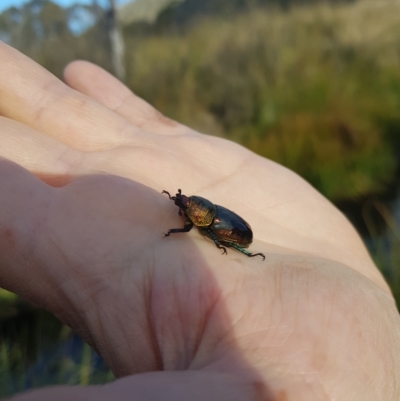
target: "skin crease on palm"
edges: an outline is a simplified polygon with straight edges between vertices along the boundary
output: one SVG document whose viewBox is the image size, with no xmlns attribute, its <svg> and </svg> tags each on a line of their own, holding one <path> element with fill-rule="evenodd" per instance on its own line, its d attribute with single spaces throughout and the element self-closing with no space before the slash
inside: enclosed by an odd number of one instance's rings
<svg viewBox="0 0 400 401">
<path fill-rule="evenodd" d="M 99 352 L 119 379 L 103 386 L 45 388 L 19 395 L 14 400 L 159 400 L 306 401 L 333 400 L 391 401 L 400 399 L 400 322 L 390 290 L 371 260 L 357 233 L 337 209 L 294 173 L 231 142 L 202 134 L 164 117 L 103 70 L 87 62 L 74 62 L 65 69 L 65 84 L 15 50 L 0 43 L 0 285 L 36 303 L 54 313 Z M 229 248 L 227 257 L 195 229 L 188 233 L 162 238 L 167 229 L 184 226 L 175 206 L 161 191 L 175 192 L 180 187 L 185 195 L 199 195 L 236 212 L 252 225 L 255 239 L 249 250 L 266 254 L 266 258 L 249 258 Z"/>
</svg>

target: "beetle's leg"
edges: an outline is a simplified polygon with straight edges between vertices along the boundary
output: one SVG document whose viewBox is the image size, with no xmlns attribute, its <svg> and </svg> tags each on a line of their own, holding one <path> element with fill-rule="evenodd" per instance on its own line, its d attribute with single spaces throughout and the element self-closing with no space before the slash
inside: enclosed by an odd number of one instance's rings
<svg viewBox="0 0 400 401">
<path fill-rule="evenodd" d="M 265 255 L 262 253 L 251 253 L 242 248 L 237 245 L 232 243 L 231 246 L 232 247 L 236 249 L 249 257 L 260 256 L 265 260 Z"/>
<path fill-rule="evenodd" d="M 227 254 L 227 252 L 226 248 L 221 245 L 214 233 L 210 230 L 209 230 L 206 232 L 208 236 L 212 239 L 217 247 L 217 248 L 222 249 L 223 249 L 223 254 Z"/>
<path fill-rule="evenodd" d="M 188 232 L 193 228 L 193 224 L 188 218 L 185 222 L 184 226 L 183 228 L 169 229 L 169 231 L 163 235 L 166 237 L 170 235 L 172 233 L 181 233 Z"/>
</svg>

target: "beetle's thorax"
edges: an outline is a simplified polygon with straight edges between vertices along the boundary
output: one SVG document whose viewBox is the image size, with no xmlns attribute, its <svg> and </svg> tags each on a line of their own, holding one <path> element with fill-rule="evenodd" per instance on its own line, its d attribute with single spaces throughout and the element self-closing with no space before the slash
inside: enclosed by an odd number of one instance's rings
<svg viewBox="0 0 400 401">
<path fill-rule="evenodd" d="M 216 206 L 212 203 L 206 199 L 201 197 L 196 196 L 192 196 L 189 198 L 190 202 L 189 206 L 185 212 L 188 218 L 192 221 L 195 226 L 203 227 L 211 225 L 216 214 Z"/>
</svg>

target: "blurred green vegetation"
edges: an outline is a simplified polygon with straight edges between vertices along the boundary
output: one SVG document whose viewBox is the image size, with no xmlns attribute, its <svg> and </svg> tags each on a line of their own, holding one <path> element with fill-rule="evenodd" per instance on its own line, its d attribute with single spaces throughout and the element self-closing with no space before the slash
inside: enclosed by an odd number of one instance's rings
<svg viewBox="0 0 400 401">
<path fill-rule="evenodd" d="M 201 131 L 223 136 L 241 143 L 257 153 L 281 163 L 300 174 L 331 200 L 358 199 L 366 195 L 382 191 L 394 178 L 398 164 L 396 152 L 399 146 L 400 112 L 400 7 L 392 1 L 381 2 L 379 6 L 372 2 L 362 1 L 350 5 L 299 7 L 285 11 L 260 9 L 229 19 L 207 17 L 183 34 L 142 38 L 126 37 L 128 52 L 128 86 L 165 114 Z"/>
<path fill-rule="evenodd" d="M 0 399 L 28 389 L 58 384 L 71 385 L 101 384 L 113 380 L 114 376 L 102 360 L 90 347 L 77 337 L 72 334 L 69 328 L 64 325 L 49 313 L 39 309 L 26 308 L 13 317 L 9 318 L 1 318 L 0 323 Z M 2 292 L 2 300 L 7 296 Z"/>
</svg>

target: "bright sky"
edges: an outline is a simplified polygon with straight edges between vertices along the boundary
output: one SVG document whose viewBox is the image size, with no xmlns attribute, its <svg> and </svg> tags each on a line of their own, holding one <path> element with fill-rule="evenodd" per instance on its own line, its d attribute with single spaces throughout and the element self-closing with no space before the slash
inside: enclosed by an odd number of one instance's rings
<svg viewBox="0 0 400 401">
<path fill-rule="evenodd" d="M 5 9 L 10 8 L 8 7 L 14 6 L 18 7 L 23 4 L 27 3 L 30 0 L 0 0 L 0 13 Z M 93 0 L 51 0 L 54 2 L 64 7 L 68 6 L 75 3 L 84 4 L 91 4 Z M 127 2 L 130 0 L 118 0 L 115 2 L 119 5 Z M 105 2 L 104 0 L 103 1 L 99 1 L 99 4 L 104 4 Z"/>
</svg>

